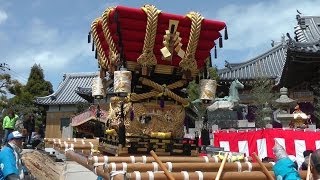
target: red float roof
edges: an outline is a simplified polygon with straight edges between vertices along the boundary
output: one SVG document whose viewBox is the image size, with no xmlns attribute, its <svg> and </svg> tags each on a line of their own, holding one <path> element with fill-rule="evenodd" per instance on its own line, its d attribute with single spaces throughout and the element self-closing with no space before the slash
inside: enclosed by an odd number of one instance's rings
<svg viewBox="0 0 320 180">
<path fill-rule="evenodd" d="M 99 18 L 93 23 L 92 28 L 97 34 L 97 38 L 94 39 L 97 47 L 100 54 L 98 55 L 108 58 L 110 50 L 109 48 L 110 44 L 106 38 L 107 36 L 103 28 L 108 28 L 110 34 L 118 52 L 120 51 L 118 46 L 119 37 L 117 33 L 117 26 L 119 21 L 125 60 L 128 61 L 137 61 L 138 57 L 142 54 L 146 32 L 147 20 L 147 14 L 141 9 L 132 8 L 121 6 L 117 6 L 116 8 L 112 9 L 105 20 L 106 16 Z M 153 51 L 157 60 L 157 64 L 168 65 L 178 67 L 181 59 L 177 54 L 173 52 L 172 61 L 167 61 L 162 59 L 162 55 L 160 49 L 164 47 L 163 43 L 165 32 L 169 26 L 169 20 L 178 20 L 179 22 L 177 29 L 180 34 L 182 46 L 182 50 L 186 51 L 189 40 L 192 20 L 186 16 L 184 16 L 166 13 L 161 12 L 158 16 L 156 35 Z M 214 41 L 220 37 L 221 37 L 220 31 L 226 27 L 225 22 L 203 19 L 201 23 L 201 29 L 197 47 L 195 54 L 195 58 L 197 62 L 198 69 L 201 69 L 205 64 L 205 60 L 209 57 L 211 49 L 215 46 Z M 103 26 L 106 20 L 108 25 Z M 115 17 L 115 16 L 117 16 L 117 22 Z"/>
</svg>

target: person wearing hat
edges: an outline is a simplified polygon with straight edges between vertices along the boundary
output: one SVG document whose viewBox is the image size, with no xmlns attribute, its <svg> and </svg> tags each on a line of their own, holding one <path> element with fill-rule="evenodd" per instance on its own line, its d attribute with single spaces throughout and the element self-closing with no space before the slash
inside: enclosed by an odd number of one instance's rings
<svg viewBox="0 0 320 180">
<path fill-rule="evenodd" d="M 311 155 L 311 159 L 310 162 L 311 171 L 313 179 L 314 180 L 319 180 L 320 178 L 320 149 L 315 150 Z"/>
<path fill-rule="evenodd" d="M 18 131 L 14 131 L 8 135 L 8 143 L 4 146 L 0 152 L 0 169 L 1 171 L 0 176 L 0 180 L 4 179 L 13 180 L 17 180 L 22 179 L 24 178 L 23 165 L 21 160 L 22 144 L 25 137 Z"/>
<path fill-rule="evenodd" d="M 275 175 L 277 180 L 300 180 L 301 178 L 297 170 L 297 165 L 291 160 L 283 147 L 276 141 L 275 140 L 275 145 L 273 148 L 274 153 L 277 161 L 276 162 L 272 169 L 273 169 Z"/>
</svg>

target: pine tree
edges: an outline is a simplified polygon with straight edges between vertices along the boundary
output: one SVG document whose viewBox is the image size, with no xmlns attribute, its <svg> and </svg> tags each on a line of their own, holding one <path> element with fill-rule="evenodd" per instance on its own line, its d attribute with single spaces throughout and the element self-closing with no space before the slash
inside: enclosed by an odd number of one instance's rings
<svg viewBox="0 0 320 180">
<path fill-rule="evenodd" d="M 272 90 L 273 86 L 271 82 L 268 78 L 263 77 L 259 77 L 261 78 L 258 78 L 254 81 L 253 86 L 251 90 L 251 95 L 253 99 L 253 103 L 256 107 L 255 113 L 256 127 L 265 127 L 266 123 L 263 118 L 267 116 L 263 110 L 263 109 L 265 106 L 265 104 L 271 105 L 278 96 L 277 97 L 277 93 L 274 93 Z"/>
<path fill-rule="evenodd" d="M 44 107 L 36 105 L 34 102 L 35 97 L 47 96 L 48 95 L 52 93 L 53 93 L 52 85 L 49 81 L 45 81 L 44 76 L 43 70 L 40 65 L 36 64 L 32 66 L 27 83 L 25 86 L 16 86 L 13 90 L 12 88 L 11 93 L 15 95 L 9 102 L 10 106 L 14 107 L 14 108 L 18 113 L 22 115 L 26 115 L 32 113 L 36 115 L 36 123 L 37 125 L 41 123 L 45 120 L 45 111 Z"/>
</svg>

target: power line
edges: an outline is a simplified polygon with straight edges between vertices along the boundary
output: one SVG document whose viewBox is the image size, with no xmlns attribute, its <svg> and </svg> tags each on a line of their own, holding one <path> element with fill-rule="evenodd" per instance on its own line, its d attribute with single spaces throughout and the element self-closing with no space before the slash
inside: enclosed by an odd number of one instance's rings
<svg viewBox="0 0 320 180">
<path fill-rule="evenodd" d="M 16 76 L 17 76 L 21 78 L 22 79 L 24 79 L 24 81 L 28 81 L 28 78 L 27 78 L 19 73 L 13 70 L 10 71 L 16 74 Z"/>
</svg>

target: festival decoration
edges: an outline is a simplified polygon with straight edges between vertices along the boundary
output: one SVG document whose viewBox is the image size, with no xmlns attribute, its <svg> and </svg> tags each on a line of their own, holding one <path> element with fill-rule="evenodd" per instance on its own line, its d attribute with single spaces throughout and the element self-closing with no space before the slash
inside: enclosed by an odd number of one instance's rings
<svg viewBox="0 0 320 180">
<path fill-rule="evenodd" d="M 93 80 L 92 87 L 92 96 L 96 99 L 103 99 L 106 95 L 105 88 L 103 84 L 103 79 L 99 77 L 95 77 Z"/>
<path fill-rule="evenodd" d="M 123 68 L 119 70 L 121 71 L 114 71 L 114 92 L 117 93 L 131 93 L 131 82 L 132 76 L 131 71 L 127 71 L 127 70 Z"/>
<path fill-rule="evenodd" d="M 215 80 L 207 79 L 204 79 L 200 80 L 200 99 L 202 100 L 206 100 L 211 101 L 215 99 L 216 90 L 217 86 L 217 82 Z"/>
</svg>

